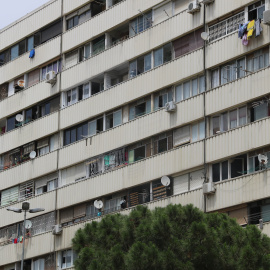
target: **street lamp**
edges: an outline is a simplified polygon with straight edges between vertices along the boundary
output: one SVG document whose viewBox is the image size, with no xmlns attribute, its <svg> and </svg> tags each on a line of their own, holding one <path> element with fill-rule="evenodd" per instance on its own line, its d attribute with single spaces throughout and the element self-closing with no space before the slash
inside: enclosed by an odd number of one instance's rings
<svg viewBox="0 0 270 270">
<path fill-rule="evenodd" d="M 22 213 L 20 212 L 24 211 L 24 217 L 23 234 L 23 246 L 22 253 L 21 266 L 21 270 L 23 270 L 24 259 L 24 255 L 25 237 L 25 230 L 26 216 L 26 212 L 33 213 L 35 213 L 40 212 L 46 210 L 43 208 L 38 208 L 30 209 L 30 203 L 28 202 L 23 202 L 22 204 L 22 208 L 8 207 L 7 209 L 8 211 L 12 211 L 16 213 Z"/>
</svg>

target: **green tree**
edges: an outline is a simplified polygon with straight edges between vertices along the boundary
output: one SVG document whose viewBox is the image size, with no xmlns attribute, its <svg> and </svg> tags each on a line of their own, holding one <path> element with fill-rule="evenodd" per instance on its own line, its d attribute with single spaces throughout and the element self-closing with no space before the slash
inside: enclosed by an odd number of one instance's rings
<svg viewBox="0 0 270 270">
<path fill-rule="evenodd" d="M 214 213 L 206 214 L 191 205 L 184 206 L 178 205 L 170 205 L 165 208 L 156 208 L 153 212 L 140 205 L 128 215 L 115 214 L 106 216 L 99 222 L 87 223 L 84 228 L 77 231 L 73 240 L 73 248 L 78 255 L 74 267 L 79 270 L 167 270 L 239 270 L 270 269 L 270 238 L 260 232 L 256 226 L 252 225 L 243 228 L 238 225 L 235 220 L 230 218 L 225 214 Z"/>
</svg>

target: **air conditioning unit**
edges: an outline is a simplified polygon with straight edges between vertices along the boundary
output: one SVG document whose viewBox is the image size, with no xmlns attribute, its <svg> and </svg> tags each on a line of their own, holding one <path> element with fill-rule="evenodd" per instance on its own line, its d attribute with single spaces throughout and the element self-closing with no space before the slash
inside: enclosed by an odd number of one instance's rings
<svg viewBox="0 0 270 270">
<path fill-rule="evenodd" d="M 56 81 L 56 75 L 55 71 L 48 71 L 50 72 L 46 73 L 46 83 L 54 84 Z"/>
<path fill-rule="evenodd" d="M 52 234 L 55 235 L 60 235 L 62 232 L 62 226 L 58 224 L 56 225 L 54 225 L 52 229 Z"/>
<path fill-rule="evenodd" d="M 199 0 L 194 0 L 196 1 L 192 1 L 188 6 L 188 8 L 187 12 L 192 14 L 199 11 L 200 9 L 200 5 L 198 1 Z"/>
<path fill-rule="evenodd" d="M 209 183 L 204 183 L 203 186 L 203 193 L 207 195 L 208 194 L 214 194 L 215 192 L 215 187 L 214 182 L 207 182 Z"/>
<path fill-rule="evenodd" d="M 267 10 L 263 12 L 263 23 L 266 24 L 270 25 L 270 10 Z"/>
<path fill-rule="evenodd" d="M 206 5 L 209 4 L 213 3 L 215 0 L 203 0 L 202 3 Z"/>
<path fill-rule="evenodd" d="M 169 101 L 171 102 L 167 102 L 165 105 L 165 108 L 166 112 L 172 112 L 176 111 L 176 106 L 174 102 L 175 101 Z"/>
</svg>

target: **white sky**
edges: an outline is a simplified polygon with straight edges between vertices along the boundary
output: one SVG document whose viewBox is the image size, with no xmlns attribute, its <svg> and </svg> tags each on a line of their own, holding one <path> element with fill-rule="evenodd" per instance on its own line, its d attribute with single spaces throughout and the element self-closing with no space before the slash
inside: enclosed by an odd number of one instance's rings
<svg viewBox="0 0 270 270">
<path fill-rule="evenodd" d="M 0 0 L 1 4 L 0 26 L 0 30 L 1 29 L 32 11 L 45 3 L 49 1 L 50 0 Z"/>
</svg>

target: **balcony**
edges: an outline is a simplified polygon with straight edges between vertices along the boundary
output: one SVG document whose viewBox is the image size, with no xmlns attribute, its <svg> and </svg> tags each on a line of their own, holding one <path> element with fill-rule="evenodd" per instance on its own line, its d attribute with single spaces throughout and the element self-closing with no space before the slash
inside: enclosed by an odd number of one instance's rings
<svg viewBox="0 0 270 270">
<path fill-rule="evenodd" d="M 191 16 L 185 12 L 183 12 L 151 28 L 119 44 L 108 49 L 97 55 L 66 70 L 62 74 L 62 89 L 66 90 L 71 87 L 83 82 L 89 80 L 99 74 L 114 68 L 134 58 L 168 42 L 180 36 L 189 29 L 193 29 L 196 20 L 196 26 L 200 25 L 201 18 L 194 15 L 195 17 Z M 193 68 L 199 66 L 203 70 L 203 63 L 202 58 L 196 57 L 198 58 L 189 59 L 190 66 Z M 186 78 L 180 73 L 187 68 L 184 64 L 178 72 L 179 76 L 183 76 L 182 78 Z M 180 22 L 185 18 L 188 23 L 188 26 Z M 86 29 L 94 29 L 92 25 L 91 27 Z M 77 40 L 74 36 L 71 40 Z M 190 75 L 194 74 L 193 69 Z M 135 46 L 135 44 L 140 44 L 140 46 Z M 166 30 L 170 28 L 170 32 Z M 119 4 L 120 7 L 123 4 Z M 159 33 L 165 33 L 162 35 Z M 88 31 L 83 31 L 84 33 Z"/>
<path fill-rule="evenodd" d="M 257 97 L 269 94 L 269 85 L 270 69 L 268 68 L 256 72 L 245 77 L 231 82 L 211 90 L 206 92 L 206 114 L 209 115 L 224 110 L 242 103 L 247 102 Z"/>
<path fill-rule="evenodd" d="M 206 48 L 206 69 L 210 68 L 234 58 L 240 58 L 240 56 L 266 45 L 269 44 L 270 36 L 268 26 L 261 23 L 261 26 L 263 29 L 260 36 L 256 38 L 252 38 L 249 42 L 248 46 L 243 46 L 241 39 L 238 38 L 238 34 L 237 32 L 230 34 L 208 44 Z"/>
<path fill-rule="evenodd" d="M 15 78 L 22 74 L 26 73 L 31 70 L 52 59 L 60 55 L 60 43 L 61 37 L 59 36 L 35 48 L 35 57 L 31 59 L 29 57 L 29 52 L 28 52 L 0 67 L 1 72 L 0 75 L 0 84 L 4 83 Z"/>
<path fill-rule="evenodd" d="M 206 140 L 206 162 L 210 163 L 214 161 L 230 157 L 234 155 L 238 155 L 245 152 L 270 144 L 269 129 L 270 131 L 270 118 L 265 118 L 265 119 L 257 121 L 235 129 L 230 130 L 221 134 L 211 137 Z"/>
<path fill-rule="evenodd" d="M 55 112 L 41 118 L 33 121 L 21 127 L 15 129 L 0 136 L 1 154 L 13 149 L 19 146 L 29 143 L 38 139 L 49 135 L 58 132 L 58 117 L 59 113 Z"/>
<path fill-rule="evenodd" d="M 202 67 L 200 59 L 202 60 L 202 50 L 198 50 L 172 61 L 140 75 L 131 80 L 119 84 L 106 91 L 75 104 L 60 111 L 60 119 L 61 117 L 60 129 L 63 129 L 80 122 L 88 119 L 106 111 L 113 109 L 151 93 L 154 91 L 175 83 L 184 78 L 189 77 L 195 73 L 202 72 Z M 193 65 L 194 61 L 198 64 Z M 98 106 L 103 103 L 102 107 Z"/>
<path fill-rule="evenodd" d="M 13 95 L 0 101 L 0 112 L 1 118 L 7 117 L 17 111 L 21 111 L 26 108 L 32 106 L 37 103 L 56 94 L 57 93 L 59 93 L 59 79 L 53 88 L 50 83 L 41 82 L 30 87 L 22 91 L 20 91 Z M 16 107 L 13 105 L 16 104 Z"/>
<path fill-rule="evenodd" d="M 242 177 L 240 177 L 229 180 L 219 182 L 215 183 L 216 191 L 214 195 L 208 196 L 206 208 L 208 212 L 214 211 L 225 208 L 241 204 L 263 199 L 264 198 L 268 198 L 270 193 L 270 170 L 263 170 L 265 171 L 260 171 L 253 174 L 249 174 Z M 268 234 L 270 236 L 270 230 Z"/>
<path fill-rule="evenodd" d="M 81 202 L 96 198 L 105 194 L 109 194 L 147 182 L 154 179 L 160 178 L 164 175 L 171 175 L 203 164 L 203 141 L 198 142 L 178 148 L 172 150 L 143 160 L 135 163 L 97 176 L 77 183 L 66 186 L 58 190 L 58 194 L 57 209 L 62 208 Z M 75 196 L 72 194 L 80 194 L 80 196 Z M 80 152 L 79 148 L 76 152 Z"/>
<path fill-rule="evenodd" d="M 19 23 L 15 23 L 9 27 L 5 29 L 1 30 L 0 51 L 14 43 L 22 39 L 31 34 L 60 17 L 61 11 L 61 1 L 55 0 L 45 5 L 37 11 L 32 12 L 32 14 L 27 14 L 26 16 L 19 20 Z"/>
<path fill-rule="evenodd" d="M 6 189 L 24 182 L 28 180 L 36 178 L 57 170 L 57 151 L 55 151 L 34 159 L 0 172 L 0 190 Z"/>
<path fill-rule="evenodd" d="M 32 217 L 31 218 L 51 212 L 55 210 L 55 202 L 56 196 L 55 191 L 51 191 L 44 194 L 27 199 L 27 200 L 30 204 L 31 208 L 35 208 L 38 207 L 43 208 L 46 210 L 35 214 L 31 214 L 27 213 L 28 218 Z M 23 213 L 20 214 L 9 211 L 6 210 L 6 207 L 2 207 L 1 209 L 0 207 L 0 215 L 6 218 L 2 218 L 0 221 L 0 228 L 4 227 L 5 226 L 23 221 Z M 21 208 L 23 202 L 19 202 L 14 204 L 13 203 L 12 207 Z"/>
<path fill-rule="evenodd" d="M 203 118 L 203 97 L 201 94 L 190 99 L 188 99 L 177 104 L 177 111 L 171 114 L 166 112 L 164 109 L 148 114 L 133 121 L 131 121 L 92 137 L 91 139 L 83 140 L 63 148 L 59 150 L 59 168 L 64 168 L 83 161 L 89 158 L 118 148 L 144 139 L 164 131 L 171 129 L 189 122 Z M 195 110 L 191 112 L 187 109 L 194 105 Z M 90 140 L 92 141 L 90 145 Z"/>
</svg>

